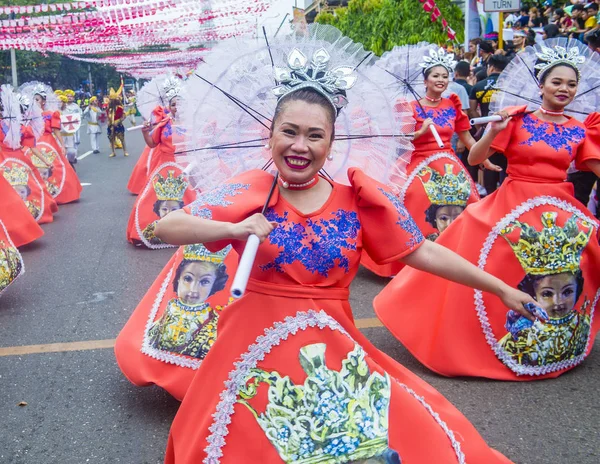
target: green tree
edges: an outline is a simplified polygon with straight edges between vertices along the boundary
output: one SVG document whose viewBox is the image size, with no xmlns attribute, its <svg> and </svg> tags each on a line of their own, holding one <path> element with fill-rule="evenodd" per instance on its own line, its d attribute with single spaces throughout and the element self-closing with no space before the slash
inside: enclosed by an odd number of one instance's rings
<svg viewBox="0 0 600 464">
<path fill-rule="evenodd" d="M 443 29 L 440 17 L 436 22 L 432 22 L 430 18 L 431 14 L 424 11 L 421 3 L 417 0 L 350 0 L 347 7 L 341 7 L 331 11 L 323 11 L 316 18 L 316 22 L 333 25 L 355 41 L 360 42 L 368 49 L 379 55 L 397 45 L 412 44 L 425 41 L 432 43 L 444 44 L 449 40 L 447 34 Z M 457 41 L 463 41 L 463 16 L 461 10 L 449 0 L 436 0 L 437 5 L 452 29 L 457 32 Z"/>
</svg>

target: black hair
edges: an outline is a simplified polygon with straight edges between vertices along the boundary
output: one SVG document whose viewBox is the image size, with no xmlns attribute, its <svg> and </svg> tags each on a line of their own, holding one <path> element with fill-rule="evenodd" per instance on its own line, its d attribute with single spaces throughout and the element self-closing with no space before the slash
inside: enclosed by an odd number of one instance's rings
<svg viewBox="0 0 600 464">
<path fill-rule="evenodd" d="M 480 45 L 483 40 L 479 37 L 477 37 L 470 40 L 469 43 L 472 43 L 476 45 Z"/>
<path fill-rule="evenodd" d="M 593 10 L 598 11 L 599 9 L 598 4 L 594 3 L 590 3 L 586 5 L 585 9 L 588 10 Z"/>
<path fill-rule="evenodd" d="M 527 35 L 525 39 L 525 46 L 534 46 L 536 43 L 536 33 L 533 29 L 529 29 L 527 33 Z"/>
<path fill-rule="evenodd" d="M 454 71 L 455 71 L 455 75 L 463 77 L 468 77 L 470 74 L 470 66 L 468 62 L 464 61 L 459 61 L 456 65 Z"/>
<path fill-rule="evenodd" d="M 156 200 L 153 206 L 153 210 L 155 214 L 159 217 L 160 217 L 160 212 L 159 212 L 161 204 L 165 201 L 168 201 L 166 200 Z M 180 200 L 178 201 L 179 205 L 179 209 L 181 209 L 183 208 L 185 204 L 183 201 Z"/>
<path fill-rule="evenodd" d="M 491 54 L 494 53 L 494 47 L 492 41 L 486 40 L 485 40 L 479 45 L 480 51 Z"/>
<path fill-rule="evenodd" d="M 187 265 L 195 263 L 202 263 L 211 264 L 215 266 L 215 273 L 216 277 L 208 297 L 219 291 L 225 288 L 226 283 L 228 279 L 227 268 L 223 263 L 212 263 L 203 261 L 191 260 L 186 260 L 182 260 L 177 269 L 175 275 L 173 282 L 173 289 L 176 294 L 178 290 L 179 281 L 184 270 Z"/>
<path fill-rule="evenodd" d="M 523 279 L 518 285 L 518 289 L 528 294 L 533 298 L 535 298 L 535 285 L 544 278 L 549 276 L 541 275 L 533 275 L 527 274 Z M 581 270 L 578 270 L 574 275 L 576 282 L 577 288 L 575 301 L 578 300 L 583 290 L 584 280 Z"/>
<path fill-rule="evenodd" d="M 436 217 L 437 212 L 440 208 L 448 206 L 461 206 L 459 205 L 455 205 L 435 204 L 431 204 L 425 211 L 425 219 L 431 226 L 437 230 L 437 226 Z M 462 207 L 463 209 L 464 211 L 464 207 Z"/>
<path fill-rule="evenodd" d="M 585 9 L 583 5 L 581 4 L 576 4 L 572 6 L 571 12 L 576 11 L 584 11 Z"/>
<path fill-rule="evenodd" d="M 504 70 L 509 63 L 509 61 L 505 56 L 501 55 L 492 55 L 487 61 L 487 66 L 491 66 L 493 67 L 500 72 Z"/>
<path fill-rule="evenodd" d="M 426 69 L 423 71 L 424 79 L 427 79 L 431 73 L 432 73 L 435 68 L 442 67 L 449 75 L 450 73 L 450 71 L 444 66 L 440 64 L 439 64 Z"/>
<path fill-rule="evenodd" d="M 285 107 L 287 103 L 294 101 L 300 101 L 306 103 L 320 106 L 326 110 L 329 122 L 331 123 L 332 129 L 331 141 L 333 141 L 335 136 L 335 122 L 337 115 L 332 103 L 323 95 L 316 90 L 309 88 L 304 88 L 299 90 L 290 92 L 278 100 L 272 121 L 270 130 L 272 135 L 274 127 L 276 121 Z"/>
<path fill-rule="evenodd" d="M 527 15 L 529 12 L 529 8 L 525 6 L 524 6 L 520 8 L 519 12 L 522 13 L 520 12 L 525 12 Z"/>
<path fill-rule="evenodd" d="M 585 35 L 585 39 L 588 44 L 589 45 L 595 48 L 596 48 L 600 47 L 600 29 L 596 29 L 592 31 Z"/>
<path fill-rule="evenodd" d="M 558 36 L 559 34 L 559 29 L 557 25 L 555 24 L 548 24 L 543 27 L 544 34 L 545 33 L 548 39 L 549 38 L 554 38 Z"/>
<path fill-rule="evenodd" d="M 554 10 L 554 14 L 556 14 L 559 18 L 563 18 L 565 16 L 565 12 L 562 8 L 558 8 Z"/>
<path fill-rule="evenodd" d="M 547 78 L 550 73 L 554 68 L 562 66 L 570 68 L 574 70 L 576 75 L 576 80 L 579 81 L 579 74 L 577 69 L 575 66 L 565 62 L 560 62 L 551 66 L 550 68 L 546 69 L 544 73 L 540 75 L 542 70 L 540 70 L 535 74 L 541 84 L 544 84 Z M 541 63 L 545 63 L 544 61 L 536 60 L 535 66 Z"/>
</svg>

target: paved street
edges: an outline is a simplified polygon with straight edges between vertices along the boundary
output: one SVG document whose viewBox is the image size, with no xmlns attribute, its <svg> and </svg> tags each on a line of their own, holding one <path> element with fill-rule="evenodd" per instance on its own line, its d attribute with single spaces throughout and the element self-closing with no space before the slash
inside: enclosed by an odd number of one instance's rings
<svg viewBox="0 0 600 464">
<path fill-rule="evenodd" d="M 143 147 L 140 132 L 128 136 L 130 157 L 108 158 L 108 140 L 102 135 L 102 153 L 85 157 L 76 165 L 84 188 L 81 200 L 75 204 L 61 206 L 54 223 L 44 225 L 45 236 L 22 250 L 27 272 L 0 298 L 0 464 L 72 464 L 95 463 L 158 464 L 162 461 L 170 424 L 178 408 L 178 402 L 158 388 L 135 388 L 123 377 L 116 364 L 112 348 L 114 338 L 174 250 L 147 250 L 133 247 L 125 239 L 127 221 L 135 198 L 125 189 L 128 177 Z M 583 365 L 556 380 L 528 383 L 505 383 L 471 379 L 445 379 L 427 371 L 374 319 L 370 301 L 386 282 L 362 270 L 354 283 L 352 302 L 357 322 L 376 345 L 432 384 L 456 405 L 475 425 L 492 446 L 519 464 L 597 464 L 600 460 L 600 417 L 595 407 L 600 401 L 600 349 L 596 349 Z M 83 133 L 80 155 L 90 150 L 87 135 Z"/>
</svg>

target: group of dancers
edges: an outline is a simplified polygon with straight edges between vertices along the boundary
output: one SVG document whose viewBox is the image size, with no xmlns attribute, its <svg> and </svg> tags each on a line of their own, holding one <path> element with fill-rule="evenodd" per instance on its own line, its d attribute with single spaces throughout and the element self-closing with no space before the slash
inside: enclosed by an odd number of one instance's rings
<svg viewBox="0 0 600 464">
<path fill-rule="evenodd" d="M 378 59 L 330 26 L 310 25 L 306 33 L 257 42 L 232 39 L 216 46 L 186 80 L 166 75 L 149 82 L 138 94 L 137 105 L 146 121 L 142 130 L 146 145 L 127 186 L 137 197 L 126 231 L 129 242 L 149 248 L 179 247 L 132 314 L 116 341 L 115 352 L 120 369 L 134 385 L 159 385 L 182 402 L 171 428 L 165 459 L 166 464 L 265 462 L 308 463 L 509 463 L 510 459 L 488 446 L 470 422 L 436 390 L 373 345 L 356 327 L 348 300 L 349 287 L 361 263 L 381 276 L 394 277 L 374 300 L 376 314 L 398 340 L 428 368 L 443 375 L 526 381 L 556 377 L 582 363 L 590 352 L 599 327 L 593 314 L 600 295 L 598 221 L 575 197 L 566 179 L 569 168 L 600 173 L 600 118 L 596 112 L 598 57 L 576 41 L 556 40 L 527 48 L 503 71 L 498 83 L 510 82 L 507 97 L 495 96 L 495 114 L 479 142 L 468 135 L 471 125 L 455 95 L 445 96 L 454 65 L 453 58 L 431 43 L 395 48 Z M 501 152 L 508 160 L 507 179 L 496 192 L 482 199 L 463 164 L 450 147 L 455 133 L 469 150 L 468 163 L 496 170 L 488 157 Z M 248 266 L 244 249 L 259 242 L 254 261 Z"/>
<path fill-rule="evenodd" d="M 40 224 L 53 222 L 58 206 L 76 201 L 80 198 L 82 187 L 72 165 L 71 148 L 74 144 L 73 133 L 65 129 L 61 121 L 61 109 L 67 112 L 68 98 L 64 95 L 56 95 L 49 86 L 38 82 L 29 82 L 16 89 L 9 85 L 2 85 L 0 92 L 1 111 L 2 115 L 0 138 L 0 294 L 24 271 L 23 260 L 18 248 L 31 243 L 44 234 Z"/>
</svg>

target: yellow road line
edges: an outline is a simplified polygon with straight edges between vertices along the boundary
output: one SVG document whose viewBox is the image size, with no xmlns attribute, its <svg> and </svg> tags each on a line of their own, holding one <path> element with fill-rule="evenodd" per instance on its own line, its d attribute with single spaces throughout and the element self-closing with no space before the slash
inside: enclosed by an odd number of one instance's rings
<svg viewBox="0 0 600 464">
<path fill-rule="evenodd" d="M 55 353 L 75 351 L 82 351 L 102 349 L 112 349 L 115 343 L 115 339 L 108 339 L 104 340 L 96 340 L 73 342 L 67 342 L 47 344 L 16 346 L 6 347 L 0 348 L 0 357 L 28 355 L 32 354 Z M 362 329 L 382 327 L 382 323 L 376 318 L 362 318 L 355 321 L 357 328 Z"/>
<path fill-rule="evenodd" d="M 106 340 L 97 340 L 73 342 L 34 345 L 16 346 L 0 348 L 0 357 L 9 356 L 16 356 L 32 354 L 47 353 L 52 353 L 91 350 L 113 348 L 115 343 L 115 339 L 110 339 Z"/>
</svg>

